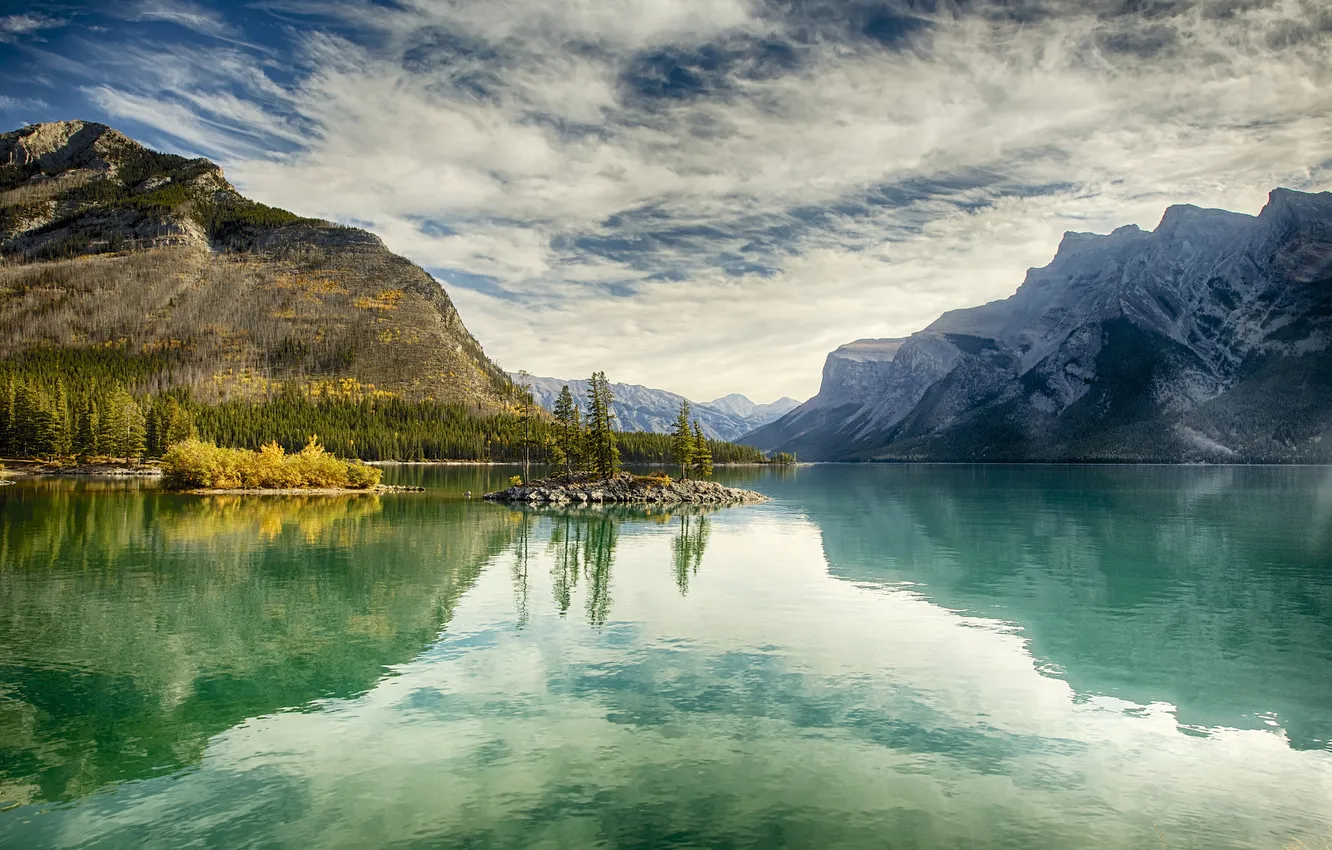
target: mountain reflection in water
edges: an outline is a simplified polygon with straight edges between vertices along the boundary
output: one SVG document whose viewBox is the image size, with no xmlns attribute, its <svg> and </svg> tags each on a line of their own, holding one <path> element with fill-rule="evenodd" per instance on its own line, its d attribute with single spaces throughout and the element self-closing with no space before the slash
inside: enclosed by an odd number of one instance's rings
<svg viewBox="0 0 1332 850">
<path fill-rule="evenodd" d="M 461 499 L 513 474 L 504 468 L 397 470 L 434 494 L 301 500 L 179 497 L 127 485 L 23 481 L 0 495 L 0 846 L 656 846 L 1145 847 L 1158 845 L 1154 819 L 1173 847 L 1265 848 L 1322 835 L 1332 814 L 1332 473 L 1325 469 L 825 466 L 790 470 L 722 470 L 773 501 L 740 509 L 516 509 Z"/>
<path fill-rule="evenodd" d="M 416 657 L 444 627 L 455 604 L 490 558 L 510 544 L 516 528 L 506 518 L 469 503 L 398 502 L 389 517 L 379 496 L 177 496 L 139 490 L 135 485 L 45 481 L 10 486 L 0 521 L 0 761 L 0 799 L 61 800 L 86 794 L 107 783 L 168 773 L 199 761 L 209 737 L 252 717 L 309 704 L 314 700 L 351 697 L 372 687 L 393 666 Z"/>
</svg>

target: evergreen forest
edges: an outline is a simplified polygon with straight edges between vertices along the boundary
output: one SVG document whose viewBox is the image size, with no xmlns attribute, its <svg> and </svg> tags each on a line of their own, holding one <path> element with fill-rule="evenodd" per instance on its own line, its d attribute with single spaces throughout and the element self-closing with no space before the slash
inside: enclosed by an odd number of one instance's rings
<svg viewBox="0 0 1332 850">
<path fill-rule="evenodd" d="M 56 460 L 101 457 L 124 459 L 160 458 L 171 445 L 194 436 L 224 447 L 256 450 L 273 441 L 288 452 L 298 452 L 315 436 L 335 456 L 372 461 L 421 461 L 444 460 L 549 463 L 587 468 L 615 468 L 620 463 L 676 463 L 671 435 L 615 431 L 609 401 L 609 383 L 600 372 L 590 399 L 569 399 L 563 420 L 541 411 L 523 388 L 514 386 L 509 407 L 491 412 L 467 404 L 426 399 L 412 400 L 386 392 L 341 391 L 316 382 L 281 386 L 256 399 L 200 400 L 187 389 L 160 385 L 169 354 L 138 354 L 121 347 L 73 348 L 31 348 L 0 361 L 0 457 Z M 755 448 L 705 439 L 689 451 L 700 454 L 703 443 L 715 463 L 766 463 L 766 457 Z"/>
</svg>

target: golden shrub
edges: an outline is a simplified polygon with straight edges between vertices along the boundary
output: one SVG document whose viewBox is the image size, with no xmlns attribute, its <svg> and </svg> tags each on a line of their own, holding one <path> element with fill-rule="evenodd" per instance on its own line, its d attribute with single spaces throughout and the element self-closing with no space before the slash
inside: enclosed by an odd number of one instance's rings
<svg viewBox="0 0 1332 850">
<path fill-rule="evenodd" d="M 177 490 L 210 489 L 310 489 L 315 488 L 370 489 L 378 485 L 382 475 L 381 470 L 355 461 L 346 461 L 326 452 L 315 436 L 300 452 L 289 454 L 275 442 L 270 442 L 257 451 L 223 448 L 194 438 L 171 445 L 163 457 L 164 487 Z"/>
</svg>

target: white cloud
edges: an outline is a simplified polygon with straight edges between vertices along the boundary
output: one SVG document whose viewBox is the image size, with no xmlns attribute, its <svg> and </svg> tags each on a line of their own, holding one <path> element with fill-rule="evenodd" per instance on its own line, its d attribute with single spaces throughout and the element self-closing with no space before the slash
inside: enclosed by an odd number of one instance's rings
<svg viewBox="0 0 1332 850">
<path fill-rule="evenodd" d="M 34 98 L 17 98 L 7 95 L 0 94 L 0 110 L 40 110 L 49 109 L 49 104 L 40 99 Z"/>
<path fill-rule="evenodd" d="M 263 73 L 266 60 L 231 50 L 219 74 L 141 72 L 150 85 L 97 88 L 98 105 L 221 156 L 234 180 L 257 199 L 309 214 L 371 223 L 391 247 L 430 267 L 495 278 L 483 291 L 449 287 L 473 332 L 505 367 L 567 377 L 606 367 L 615 379 L 657 385 L 703 399 L 738 390 L 759 398 L 813 394 L 825 352 L 850 338 L 910 333 L 946 310 L 1004 296 L 1019 284 L 1025 267 L 1047 263 L 1063 229 L 1106 230 L 1130 221 L 1151 228 L 1169 202 L 1191 202 L 1255 212 L 1272 187 L 1328 188 L 1326 146 L 1332 101 L 1332 17 L 1317 5 L 1291 0 L 1232 8 L 1205 1 L 1154 17 L 1097 14 L 1085 4 L 1050 7 L 1054 13 L 1019 22 L 994 13 L 940 18 L 907 49 L 893 50 L 782 20 L 755 2 L 416 1 L 397 8 L 287 2 L 268 5 L 287 14 L 337 13 L 365 35 L 359 44 L 315 30 L 301 41 L 299 82 L 280 88 Z M 709 97 L 647 98 L 629 73 L 657 53 L 696 54 L 703 43 L 716 49 L 691 67 L 712 89 Z M 726 63 L 718 52 L 753 50 L 775 39 L 799 55 L 783 74 L 752 73 L 763 53 Z M 210 66 L 208 53 L 168 53 L 157 63 Z M 726 274 L 723 265 L 747 259 L 768 273 Z M 889 203 L 864 201 L 879 190 L 896 197 Z M 634 290 L 632 297 L 610 295 L 610 283 Z"/>
<path fill-rule="evenodd" d="M 64 20 L 37 13 L 23 13 L 11 15 L 0 16 L 0 43 L 12 43 L 17 41 L 20 36 L 32 36 L 41 31 L 61 28 L 66 24 Z"/>
<path fill-rule="evenodd" d="M 185 0 L 140 0 L 133 5 L 128 17 L 139 21 L 154 20 L 172 23 L 201 34 L 221 39 L 229 40 L 239 36 L 239 30 L 226 22 L 215 11 Z"/>
</svg>

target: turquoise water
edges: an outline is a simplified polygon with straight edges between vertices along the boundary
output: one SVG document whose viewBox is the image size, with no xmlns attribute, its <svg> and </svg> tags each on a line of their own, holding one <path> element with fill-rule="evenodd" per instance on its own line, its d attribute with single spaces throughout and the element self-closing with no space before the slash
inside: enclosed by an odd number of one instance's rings
<svg viewBox="0 0 1332 850">
<path fill-rule="evenodd" d="M 171 496 L 131 483 L 28 481 L 0 489 L 0 848 L 616 847 L 1153 848 L 1205 848 L 1278 848 L 1298 838 L 1315 845 L 1332 825 L 1332 469 L 826 466 L 785 470 L 726 470 L 721 478 L 772 495 L 764 505 L 715 511 L 522 511 L 460 498 L 502 484 L 513 469 L 398 467 L 388 478 L 432 487 L 428 494 L 308 498 Z"/>
</svg>

